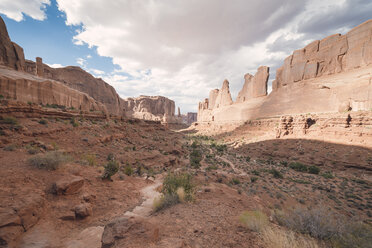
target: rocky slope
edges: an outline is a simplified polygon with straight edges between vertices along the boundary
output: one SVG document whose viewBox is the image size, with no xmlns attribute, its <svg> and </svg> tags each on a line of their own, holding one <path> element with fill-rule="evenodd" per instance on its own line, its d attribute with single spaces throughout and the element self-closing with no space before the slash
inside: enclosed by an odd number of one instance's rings
<svg viewBox="0 0 372 248">
<path fill-rule="evenodd" d="M 247 74 L 245 78 L 245 83 L 237 98 L 236 102 L 228 101 L 223 101 L 222 104 L 214 103 L 216 95 L 223 95 L 225 99 L 231 99 L 226 80 L 221 90 L 211 90 L 210 98 L 199 104 L 198 117 L 198 122 L 231 123 L 242 123 L 247 120 L 265 117 L 293 114 L 308 113 L 335 112 L 368 110 L 372 109 L 372 19 L 350 30 L 346 35 L 336 34 L 311 43 L 304 48 L 294 51 L 292 55 L 285 59 L 283 66 L 277 70 L 276 79 L 273 83 L 273 90 L 267 97 L 267 84 L 269 68 L 261 66 L 255 76 Z"/>
</svg>

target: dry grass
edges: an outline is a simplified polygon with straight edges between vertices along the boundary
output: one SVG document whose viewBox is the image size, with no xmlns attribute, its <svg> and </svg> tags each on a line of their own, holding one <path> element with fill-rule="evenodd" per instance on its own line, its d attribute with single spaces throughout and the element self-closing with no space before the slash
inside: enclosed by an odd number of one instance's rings
<svg viewBox="0 0 372 248">
<path fill-rule="evenodd" d="M 275 229 L 268 227 L 261 232 L 261 234 L 264 242 L 267 248 L 318 248 L 319 246 L 316 240 L 311 238 L 300 235 L 291 231 L 286 231 L 279 229 Z"/>
<path fill-rule="evenodd" d="M 240 217 L 240 221 L 244 224 L 245 224 L 247 228 L 251 230 L 256 232 L 260 232 L 262 231 L 268 226 L 269 222 L 268 218 L 265 213 L 262 212 L 258 210 L 254 210 L 256 211 L 247 211 L 243 213 Z"/>
</svg>

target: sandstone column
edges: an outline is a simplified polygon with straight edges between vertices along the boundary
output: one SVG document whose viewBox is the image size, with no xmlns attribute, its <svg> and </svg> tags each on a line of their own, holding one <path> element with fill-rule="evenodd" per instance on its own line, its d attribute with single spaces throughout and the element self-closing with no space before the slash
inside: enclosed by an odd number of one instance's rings
<svg viewBox="0 0 372 248">
<path fill-rule="evenodd" d="M 43 67 L 42 58 L 38 57 L 36 57 L 36 75 L 40 77 L 43 77 L 44 75 L 44 69 Z"/>
</svg>

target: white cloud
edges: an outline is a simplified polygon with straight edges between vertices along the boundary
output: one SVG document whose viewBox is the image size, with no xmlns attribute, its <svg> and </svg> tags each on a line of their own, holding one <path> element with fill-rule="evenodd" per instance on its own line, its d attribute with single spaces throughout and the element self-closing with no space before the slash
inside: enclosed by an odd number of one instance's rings
<svg viewBox="0 0 372 248">
<path fill-rule="evenodd" d="M 87 67 L 86 66 L 86 59 L 82 58 L 77 58 L 76 61 L 77 65 L 78 64 L 83 68 Z"/>
<path fill-rule="evenodd" d="M 59 68 L 66 67 L 60 64 L 46 64 L 49 66 L 53 68 Z"/>
<path fill-rule="evenodd" d="M 37 20 L 44 20 L 46 17 L 45 13 L 45 9 L 47 5 L 50 5 L 50 0 L 1 0 L 0 3 L 0 13 L 1 13 L 7 16 L 8 18 L 13 19 L 18 22 L 23 20 L 25 14 Z"/>
</svg>

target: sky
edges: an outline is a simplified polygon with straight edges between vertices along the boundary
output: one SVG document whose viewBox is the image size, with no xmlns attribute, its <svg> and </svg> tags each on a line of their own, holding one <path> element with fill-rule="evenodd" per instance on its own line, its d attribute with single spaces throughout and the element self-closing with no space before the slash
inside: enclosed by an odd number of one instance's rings
<svg viewBox="0 0 372 248">
<path fill-rule="evenodd" d="M 283 63 L 284 58 L 291 54 L 293 50 L 301 48 L 312 41 L 337 33 L 344 33 L 363 22 L 372 18 L 372 0 L 233 0 L 229 1 L 223 0 L 0 0 L 0 14 L 6 23 L 11 39 L 24 48 L 26 58 L 33 60 L 38 56 L 43 58 L 43 62 L 54 67 L 73 65 L 79 66 L 113 86 L 122 98 L 143 95 L 162 95 L 174 100 L 183 113 L 197 111 L 198 102 L 208 97 L 210 89 L 220 88 L 224 79 L 229 79 L 231 92 L 234 100 L 243 86 L 245 73 L 254 74 L 260 65 L 270 66 L 269 91 L 276 71 Z"/>
</svg>

